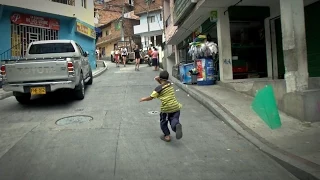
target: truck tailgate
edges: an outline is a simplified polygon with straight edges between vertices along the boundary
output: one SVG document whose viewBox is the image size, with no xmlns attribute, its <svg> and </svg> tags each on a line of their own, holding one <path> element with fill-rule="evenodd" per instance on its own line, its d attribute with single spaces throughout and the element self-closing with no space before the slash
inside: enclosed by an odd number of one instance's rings
<svg viewBox="0 0 320 180">
<path fill-rule="evenodd" d="M 16 82 L 27 82 L 42 81 L 55 80 L 66 79 L 68 78 L 68 74 L 67 61 L 52 61 L 48 60 L 36 61 L 28 60 L 30 61 L 24 61 L 6 64 L 6 74 L 7 82 L 11 83 Z"/>
</svg>

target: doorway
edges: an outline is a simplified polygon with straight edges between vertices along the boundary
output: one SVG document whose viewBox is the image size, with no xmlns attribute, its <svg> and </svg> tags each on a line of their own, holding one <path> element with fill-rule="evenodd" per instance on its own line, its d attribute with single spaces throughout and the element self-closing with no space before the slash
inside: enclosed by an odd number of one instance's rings
<svg viewBox="0 0 320 180">
<path fill-rule="evenodd" d="M 11 52 L 11 56 L 16 57 L 24 57 L 25 55 L 29 44 L 36 41 L 47 40 L 57 40 L 59 36 L 58 35 L 59 31 L 57 30 L 48 29 L 37 27 L 21 25 L 12 23 L 11 26 L 11 43 L 12 47 Z"/>
</svg>

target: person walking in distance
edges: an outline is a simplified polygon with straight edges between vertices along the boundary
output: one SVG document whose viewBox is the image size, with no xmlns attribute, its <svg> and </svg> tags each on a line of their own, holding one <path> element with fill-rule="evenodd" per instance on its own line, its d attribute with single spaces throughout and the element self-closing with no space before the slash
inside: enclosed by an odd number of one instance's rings
<svg viewBox="0 0 320 180">
<path fill-rule="evenodd" d="M 152 51 L 153 53 L 152 48 L 149 48 L 148 53 L 147 51 L 148 55 L 148 63 L 150 67 L 152 64 Z"/>
<path fill-rule="evenodd" d="M 156 67 L 155 68 L 154 71 L 158 71 L 159 65 L 158 57 L 159 53 L 156 47 L 153 47 L 154 50 L 153 51 L 151 55 L 152 55 L 152 66 Z"/>
<path fill-rule="evenodd" d="M 139 71 L 140 59 L 141 57 L 139 47 L 137 44 L 134 50 L 136 63 L 135 66 L 135 70 L 138 71 Z"/>
<path fill-rule="evenodd" d="M 149 101 L 155 98 L 158 98 L 161 102 L 160 124 L 163 135 L 160 137 L 162 141 L 171 142 L 170 131 L 168 127 L 168 122 L 170 123 L 171 127 L 171 128 L 176 134 L 176 139 L 181 139 L 183 135 L 182 130 L 182 126 L 179 120 L 180 116 L 180 111 L 182 107 L 182 106 L 177 100 L 175 96 L 175 91 L 173 86 L 171 82 L 167 80 L 169 79 L 169 73 L 166 71 L 162 71 L 155 79 L 160 85 L 156 87 L 150 96 L 148 97 L 141 98 L 140 102 L 147 101 Z"/>
<path fill-rule="evenodd" d="M 123 63 L 124 67 L 126 67 L 126 63 L 127 53 L 127 48 L 125 47 L 124 46 L 121 50 L 122 60 L 123 58 Z"/>
<path fill-rule="evenodd" d="M 96 52 L 96 56 L 99 61 L 100 59 L 100 51 L 97 47 Z"/>
<path fill-rule="evenodd" d="M 118 47 L 115 51 L 115 55 L 116 67 L 119 67 L 120 59 L 120 50 Z"/>
</svg>

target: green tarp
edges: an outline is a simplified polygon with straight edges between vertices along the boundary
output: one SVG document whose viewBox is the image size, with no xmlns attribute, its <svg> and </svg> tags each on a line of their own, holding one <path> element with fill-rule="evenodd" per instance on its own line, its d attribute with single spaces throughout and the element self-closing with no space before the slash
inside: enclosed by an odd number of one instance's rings
<svg viewBox="0 0 320 180">
<path fill-rule="evenodd" d="M 281 123 L 279 114 L 274 93 L 272 86 L 269 85 L 264 88 L 259 90 L 258 91 L 252 103 L 252 108 L 258 115 L 271 129 L 275 129 L 280 128 L 282 124 Z"/>
</svg>

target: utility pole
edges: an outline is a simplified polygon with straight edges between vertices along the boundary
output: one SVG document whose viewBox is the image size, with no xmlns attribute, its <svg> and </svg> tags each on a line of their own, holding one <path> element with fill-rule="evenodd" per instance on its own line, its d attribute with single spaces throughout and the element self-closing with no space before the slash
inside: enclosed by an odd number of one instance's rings
<svg viewBox="0 0 320 180">
<path fill-rule="evenodd" d="M 121 41 L 124 41 L 124 19 L 125 5 L 125 0 L 123 2 L 122 16 L 120 21 L 121 23 Z"/>
<path fill-rule="evenodd" d="M 147 25 L 148 29 L 148 39 L 147 44 L 149 47 L 150 38 L 149 34 L 150 30 L 149 17 L 150 3 L 151 0 L 147 0 L 147 23 L 148 27 Z"/>
</svg>

